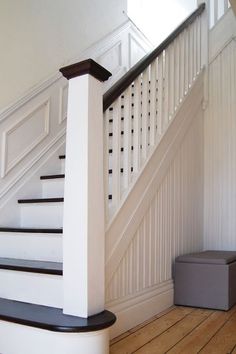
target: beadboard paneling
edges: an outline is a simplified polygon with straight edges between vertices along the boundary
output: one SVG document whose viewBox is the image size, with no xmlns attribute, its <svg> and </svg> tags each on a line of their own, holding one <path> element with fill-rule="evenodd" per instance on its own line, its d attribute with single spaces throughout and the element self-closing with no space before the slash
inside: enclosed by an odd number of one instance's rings
<svg viewBox="0 0 236 354">
<path fill-rule="evenodd" d="M 200 250 L 203 246 L 203 127 L 202 114 L 200 110 L 194 119 L 177 152 L 169 167 L 168 171 L 158 189 L 153 196 L 148 209 L 145 215 L 137 226 L 136 231 L 122 260 L 107 287 L 107 292 L 106 297 L 107 303 L 111 303 L 117 299 L 121 300 L 128 296 L 138 294 L 144 290 L 165 282 L 172 278 L 172 265 L 174 258 L 178 255 L 189 252 Z"/>
<path fill-rule="evenodd" d="M 205 249 L 219 249 L 236 250 L 236 148 L 236 43 L 233 39 L 215 59 L 211 64 L 209 68 L 209 103 L 205 119 L 205 221 L 204 225 L 205 243 Z"/>
</svg>

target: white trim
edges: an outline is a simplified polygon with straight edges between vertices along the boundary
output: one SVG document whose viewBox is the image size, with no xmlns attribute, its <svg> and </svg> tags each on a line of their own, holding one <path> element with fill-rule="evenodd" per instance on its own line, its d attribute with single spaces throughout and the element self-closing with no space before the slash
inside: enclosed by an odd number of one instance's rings
<svg viewBox="0 0 236 354">
<path fill-rule="evenodd" d="M 41 150 L 39 154 L 38 154 L 16 175 L 14 177 L 6 187 L 6 188 L 1 191 L 0 196 L 0 200 L 7 194 L 32 167 L 51 149 L 61 138 L 65 137 L 66 129 L 64 128 L 59 132 L 55 138 L 51 140 L 49 144 L 48 144 Z M 1 208 L 3 206 L 1 205 L 0 205 Z"/>
<path fill-rule="evenodd" d="M 11 170 L 26 156 L 38 145 L 48 136 L 49 132 L 49 124 L 50 102 L 50 98 L 48 98 L 42 102 L 32 109 L 26 114 L 24 116 L 17 120 L 17 122 L 12 125 L 6 130 L 3 132 L 2 155 L 2 166 L 1 177 L 4 178 L 9 172 Z M 44 111 L 44 131 L 19 155 L 8 165 L 7 160 L 7 154 L 8 150 L 7 143 L 8 139 L 7 138 L 11 133 L 17 130 L 24 122 L 28 120 L 38 111 L 45 106 Z"/>
<path fill-rule="evenodd" d="M 60 73 L 57 73 L 52 76 L 44 81 L 37 85 L 32 88 L 22 96 L 9 105 L 5 108 L 3 108 L 0 112 L 0 123 L 1 123 L 7 118 L 11 115 L 17 110 L 29 101 L 34 98 L 39 94 L 46 90 L 46 89 L 52 85 L 62 77 Z"/>
<path fill-rule="evenodd" d="M 173 305 L 173 280 L 168 281 L 164 282 L 147 289 L 134 295 L 106 304 L 106 308 L 111 311 L 114 312 L 117 317 L 117 321 L 110 331 L 110 337 L 113 338 L 128 330 L 150 318 L 159 313 L 165 310 Z"/>
</svg>

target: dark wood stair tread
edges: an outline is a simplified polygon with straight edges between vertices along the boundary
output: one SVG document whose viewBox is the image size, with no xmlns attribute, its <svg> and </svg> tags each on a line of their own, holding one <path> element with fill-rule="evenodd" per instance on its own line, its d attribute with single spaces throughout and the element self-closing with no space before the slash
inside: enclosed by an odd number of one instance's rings
<svg viewBox="0 0 236 354">
<path fill-rule="evenodd" d="M 62 275 L 63 271 L 62 270 L 62 263 L 58 262 L 51 262 L 43 261 L 29 260 L 10 258 L 0 258 L 0 269 L 28 272 L 45 274 L 56 275 Z"/>
<path fill-rule="evenodd" d="M 65 178 L 65 174 L 57 174 L 53 175 L 44 175 L 40 177 L 41 180 L 56 179 L 60 179 Z"/>
<path fill-rule="evenodd" d="M 61 228 L 24 228 L 18 227 L 20 228 L 14 227 L 0 227 L 0 232 L 4 232 L 27 233 L 63 233 L 63 229 Z"/>
<path fill-rule="evenodd" d="M 18 324 L 34 327 L 51 331 L 73 333 L 95 331 L 104 329 L 109 327 L 116 322 L 116 318 L 114 314 L 106 310 L 96 315 L 85 318 L 67 315 L 63 314 L 62 309 L 55 308 L 39 305 L 32 304 L 0 298 L 0 319 Z"/>
<path fill-rule="evenodd" d="M 27 199 L 20 199 L 19 198 L 18 203 L 22 204 L 33 203 L 49 203 L 60 202 L 64 202 L 64 198 L 62 197 L 58 197 L 60 198 L 43 198 Z"/>
</svg>

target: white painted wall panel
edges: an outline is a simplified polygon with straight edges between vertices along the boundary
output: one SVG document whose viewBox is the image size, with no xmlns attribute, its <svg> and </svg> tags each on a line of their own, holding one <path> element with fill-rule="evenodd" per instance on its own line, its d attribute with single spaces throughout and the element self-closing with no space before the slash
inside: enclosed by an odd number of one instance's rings
<svg viewBox="0 0 236 354">
<path fill-rule="evenodd" d="M 176 256 L 184 253 L 201 250 L 203 246 L 203 123 L 201 109 L 194 119 L 169 168 L 167 173 L 159 187 L 155 192 L 145 215 L 137 226 L 131 242 L 112 279 L 108 285 L 107 290 L 107 301 L 108 303 L 118 299 L 121 300 L 128 296 L 134 296 L 147 289 L 172 279 L 172 268 L 173 262 Z"/>
<path fill-rule="evenodd" d="M 1 90 L 0 103 L 1 108 L 10 103 L 34 86 L 54 73 L 62 66 L 74 57 L 78 57 L 84 50 L 125 22 L 126 17 L 122 11 L 126 11 L 126 0 L 89 0 L 91 1 L 83 0 L 63 0 L 51 1 L 23 0 L 19 1 L 11 0 L 1 0 L 0 5 L 0 36 L 1 50 L 0 65 L 2 69 L 0 73 Z"/>
<path fill-rule="evenodd" d="M 206 112 L 205 123 L 205 228 L 204 232 L 205 236 L 205 248 L 235 250 L 236 248 L 236 143 L 236 59 L 236 42 L 232 38 L 231 41 L 215 59 L 211 64 L 209 68 L 209 105 Z"/>
</svg>

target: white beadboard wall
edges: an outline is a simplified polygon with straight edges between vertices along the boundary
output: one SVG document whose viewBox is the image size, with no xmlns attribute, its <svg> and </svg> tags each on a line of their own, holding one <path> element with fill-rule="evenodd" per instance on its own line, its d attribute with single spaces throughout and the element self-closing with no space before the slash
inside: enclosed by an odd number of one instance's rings
<svg viewBox="0 0 236 354">
<path fill-rule="evenodd" d="M 173 292 L 172 273 L 173 262 L 176 256 L 186 253 L 201 250 L 203 246 L 203 115 L 200 107 L 182 142 L 179 146 L 164 178 L 155 192 L 145 215 L 137 226 L 131 242 L 125 254 L 107 287 L 106 298 L 108 307 L 114 310 L 118 317 L 118 328 L 119 326 L 119 311 L 125 311 L 125 301 L 129 305 L 131 299 L 150 292 L 150 297 L 159 296 L 163 291 L 164 297 L 158 300 L 163 302 L 163 306 L 159 306 L 158 301 L 154 302 L 152 310 L 143 307 L 143 321 L 147 310 L 148 316 L 153 315 L 165 307 L 171 306 Z M 130 317 L 136 317 L 135 306 L 133 312 L 128 309 L 129 314 L 123 322 L 123 328 L 135 323 Z M 152 292 L 159 287 L 159 293 Z M 116 336 L 120 332 L 119 329 L 114 332 Z M 167 306 L 164 298 L 168 297 Z M 168 284 L 170 290 L 165 289 Z"/>
<path fill-rule="evenodd" d="M 210 65 L 209 70 L 209 103 L 205 118 L 205 200 L 204 245 L 205 249 L 215 249 L 236 250 L 236 145 L 236 41 L 232 38 Z"/>
</svg>

